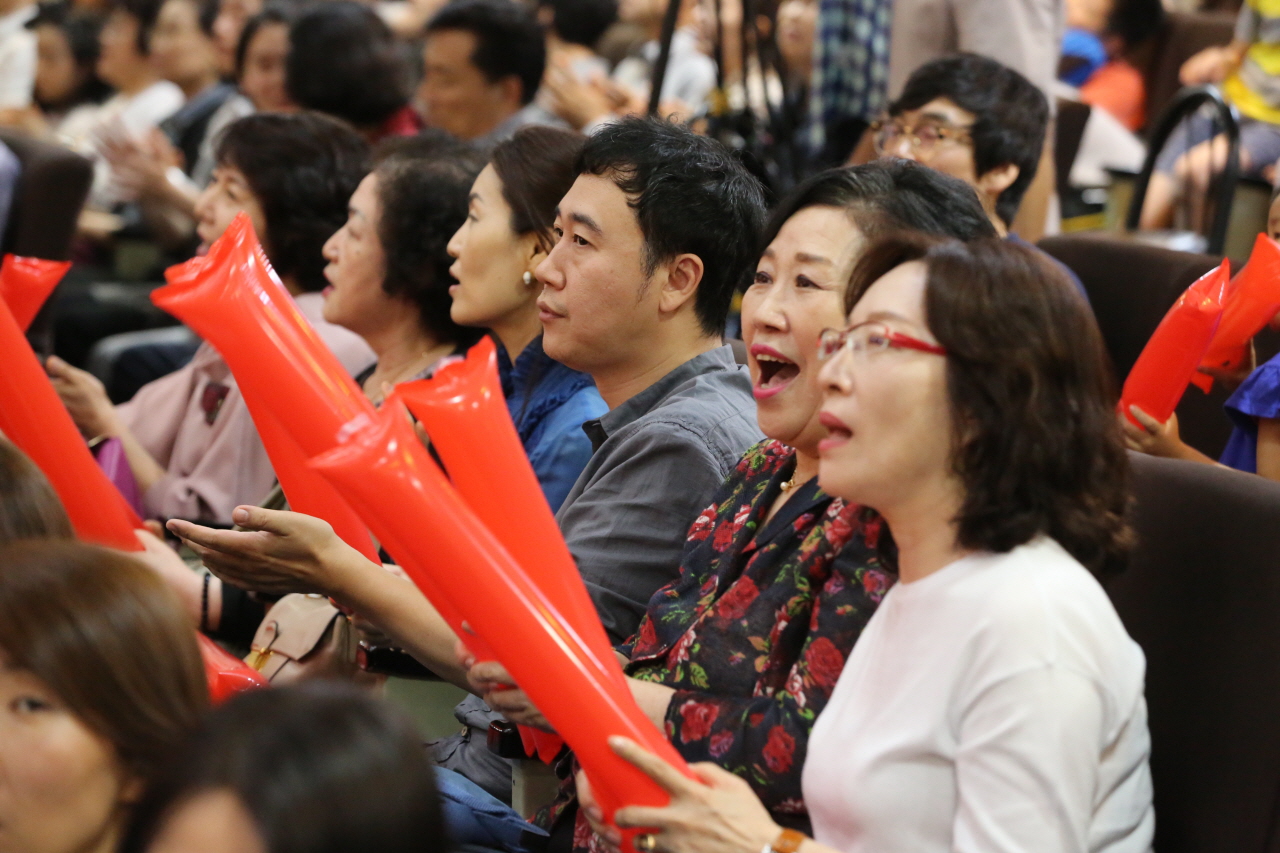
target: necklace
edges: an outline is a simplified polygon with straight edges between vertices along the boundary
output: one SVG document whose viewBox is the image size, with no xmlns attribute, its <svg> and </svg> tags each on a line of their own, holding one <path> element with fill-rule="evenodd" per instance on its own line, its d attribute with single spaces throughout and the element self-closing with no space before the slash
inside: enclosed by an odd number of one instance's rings
<svg viewBox="0 0 1280 853">
<path fill-rule="evenodd" d="M 797 485 L 794 475 L 792 478 L 782 484 L 780 488 L 783 493 L 787 493 L 794 489 Z"/>
</svg>

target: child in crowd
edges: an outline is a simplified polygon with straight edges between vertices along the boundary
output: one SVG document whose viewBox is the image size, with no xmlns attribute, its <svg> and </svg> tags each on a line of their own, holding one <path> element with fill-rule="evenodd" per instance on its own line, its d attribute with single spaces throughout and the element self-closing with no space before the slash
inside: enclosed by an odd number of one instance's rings
<svg viewBox="0 0 1280 853">
<path fill-rule="evenodd" d="M 1138 132 L 1146 122 L 1146 90 L 1142 74 L 1129 60 L 1132 51 L 1155 33 L 1163 18 L 1163 8 L 1158 0 L 1067 0 L 1067 29 L 1064 35 L 1058 79 L 1077 88 L 1082 102 L 1107 111 L 1131 131 Z"/>
<path fill-rule="evenodd" d="M 1219 464 L 1280 481 L 1280 354 L 1251 371 L 1224 405 L 1234 425 L 1234 429 L 1220 459 Z M 1134 405 L 1130 411 L 1142 426 L 1137 428 L 1125 418 L 1121 418 L 1129 448 L 1150 454 L 1213 464 L 1214 460 L 1180 440 L 1176 413 L 1163 425 Z M 1280 190 L 1273 194 L 1268 220 L 1267 230 L 1272 239 L 1280 239 Z M 1280 330 L 1280 313 L 1269 323 L 1272 330 Z M 1229 382 L 1230 378 L 1218 377 Z"/>
<path fill-rule="evenodd" d="M 1280 59 L 1280 15 L 1274 7 L 1259 0 L 1246 0 L 1239 13 L 1234 36 L 1229 45 L 1209 47 L 1189 59 L 1181 68 L 1180 78 L 1183 85 L 1220 84 L 1224 98 L 1240 112 L 1240 167 L 1244 176 L 1258 176 L 1280 158 L 1280 76 L 1276 72 Z M 1203 189 L 1212 173 L 1222 171 L 1228 148 L 1211 119 L 1190 122 L 1184 131 L 1172 137 L 1158 161 L 1149 186 L 1140 224 L 1143 229 L 1168 228 L 1172 223 L 1174 211 L 1184 186 Z"/>
</svg>

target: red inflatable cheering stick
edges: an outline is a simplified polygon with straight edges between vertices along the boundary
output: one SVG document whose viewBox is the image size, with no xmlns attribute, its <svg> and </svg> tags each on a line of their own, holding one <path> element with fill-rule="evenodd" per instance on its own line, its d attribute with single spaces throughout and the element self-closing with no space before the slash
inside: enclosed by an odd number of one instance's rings
<svg viewBox="0 0 1280 853">
<path fill-rule="evenodd" d="M 0 432 L 27 454 L 48 478 L 66 510 L 78 536 L 84 540 L 127 551 L 143 550 L 134 532 L 142 523 L 95 461 L 14 318 L 6 306 L 0 304 L 0 361 L 4 366 L 0 371 Z"/>
<path fill-rule="evenodd" d="M 1209 349 L 1201 363 L 1201 367 L 1231 370 L 1241 365 L 1247 357 L 1248 342 L 1280 311 L 1280 244 L 1265 234 L 1259 234 L 1248 262 L 1227 289 L 1222 317 Z M 1212 388 L 1213 378 L 1205 373 L 1196 373 L 1191 381 L 1207 393 Z"/>
<path fill-rule="evenodd" d="M 469 351 L 465 360 L 449 363 L 438 370 L 432 378 L 402 384 L 393 391 L 425 427 L 455 487 L 475 513 L 599 657 L 610 653 L 610 644 L 515 429 L 500 385 L 495 344 L 486 336 Z M 535 748 L 544 762 L 553 759 L 562 742 L 541 731 L 520 728 L 527 755 Z"/>
<path fill-rule="evenodd" d="M 1169 419 L 1208 349 L 1222 314 L 1224 293 L 1229 280 L 1229 264 L 1225 259 L 1219 267 L 1198 279 L 1179 298 L 1166 314 L 1132 368 L 1124 384 L 1119 409 L 1136 426 L 1140 426 L 1129 411 L 1131 405 L 1135 405 L 1162 424 Z"/>
<path fill-rule="evenodd" d="M 386 402 L 376 421 L 353 432 L 343 446 L 311 461 L 353 504 L 402 567 L 434 603 L 437 597 L 448 598 L 471 632 L 483 639 L 546 718 L 569 742 L 600 795 L 601 804 L 608 818 L 623 804 L 664 805 L 668 794 L 638 770 L 612 753 L 607 744 L 609 735 L 627 735 L 692 776 L 678 754 L 636 705 L 611 652 L 601 658 L 465 504 L 421 445 L 398 400 Z M 625 834 L 626 849 L 633 850 L 630 841 L 634 831 Z"/>
<path fill-rule="evenodd" d="M 154 303 L 179 317 L 218 348 L 232 370 L 280 482 L 293 510 L 328 521 L 337 535 L 373 562 L 381 562 L 365 525 L 329 484 L 306 465 L 307 456 L 274 412 L 275 404 L 292 389 L 284 387 L 296 382 L 336 392 L 338 414 L 330 418 L 330 425 L 335 431 L 345 417 L 360 413 L 362 401 L 371 416 L 372 408 L 341 365 L 323 343 L 271 271 L 246 216 L 241 213 L 206 255 L 166 270 L 169 286 L 153 292 Z M 270 375 L 271 366 L 288 356 L 274 343 L 277 339 L 291 343 L 293 371 Z M 333 438 L 320 436 L 307 451 L 313 454 L 333 446 Z M 294 427 L 307 427 L 306 421 L 294 421 Z"/>
<path fill-rule="evenodd" d="M 244 690 L 267 686 L 268 682 L 264 676 L 221 648 L 204 634 L 197 633 L 198 644 L 200 649 L 211 699 L 215 704 L 219 704 L 239 692 Z"/>
<path fill-rule="evenodd" d="M 72 263 L 9 255 L 5 255 L 0 266 L 0 296 L 6 304 L 20 328 L 25 332 L 42 306 L 70 267 Z"/>
</svg>

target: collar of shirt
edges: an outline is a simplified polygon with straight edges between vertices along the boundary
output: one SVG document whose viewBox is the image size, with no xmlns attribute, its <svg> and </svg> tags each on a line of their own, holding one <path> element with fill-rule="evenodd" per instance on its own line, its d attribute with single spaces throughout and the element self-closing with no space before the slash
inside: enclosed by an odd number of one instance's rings
<svg viewBox="0 0 1280 853">
<path fill-rule="evenodd" d="M 598 450 L 610 434 L 636 421 L 660 405 L 688 381 L 702 374 L 722 370 L 735 370 L 736 366 L 731 347 L 724 345 L 695 357 L 679 366 L 650 386 L 596 420 L 586 422 L 582 427 L 590 439 L 594 450 Z"/>
<path fill-rule="evenodd" d="M 525 347 L 513 364 L 505 348 L 496 339 L 500 380 L 507 403 L 521 441 L 526 443 L 543 418 L 579 391 L 593 384 L 590 376 L 571 369 L 548 356 L 542 348 L 542 338 L 541 334 Z"/>
<path fill-rule="evenodd" d="M 32 4 L 0 17 L 0 37 L 4 37 L 22 30 L 28 21 L 32 20 L 37 13 L 36 3 Z"/>
</svg>

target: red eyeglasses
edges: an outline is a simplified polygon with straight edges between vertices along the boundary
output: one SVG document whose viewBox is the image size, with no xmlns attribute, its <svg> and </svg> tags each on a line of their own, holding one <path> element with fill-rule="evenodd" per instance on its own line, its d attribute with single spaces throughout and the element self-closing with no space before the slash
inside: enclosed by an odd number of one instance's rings
<svg viewBox="0 0 1280 853">
<path fill-rule="evenodd" d="M 890 349 L 910 349 L 946 357 L 947 352 L 943 347 L 893 330 L 883 323 L 871 321 L 853 326 L 844 330 L 827 329 L 822 332 L 819 339 L 818 355 L 820 360 L 828 360 L 846 346 L 855 357 Z"/>
</svg>

